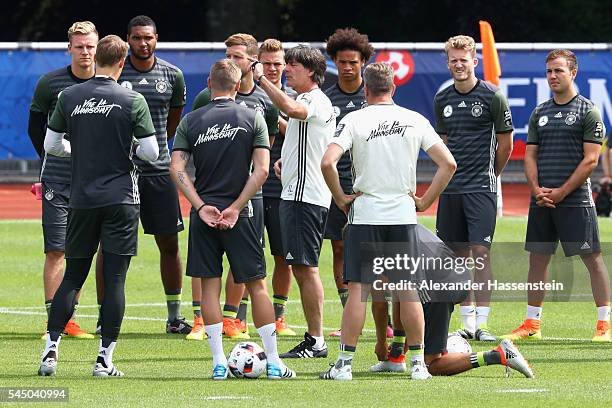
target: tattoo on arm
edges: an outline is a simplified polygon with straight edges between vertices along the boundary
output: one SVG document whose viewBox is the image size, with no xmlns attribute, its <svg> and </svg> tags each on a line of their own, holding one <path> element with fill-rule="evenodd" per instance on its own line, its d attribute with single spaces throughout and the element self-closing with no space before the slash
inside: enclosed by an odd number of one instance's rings
<svg viewBox="0 0 612 408">
<path fill-rule="evenodd" d="M 177 174 L 178 179 L 181 184 L 186 185 L 185 180 L 187 176 L 186 172 L 182 171 L 178 171 Z"/>
<path fill-rule="evenodd" d="M 180 157 L 183 161 L 188 162 L 190 158 L 190 153 L 185 151 L 180 151 Z"/>
</svg>

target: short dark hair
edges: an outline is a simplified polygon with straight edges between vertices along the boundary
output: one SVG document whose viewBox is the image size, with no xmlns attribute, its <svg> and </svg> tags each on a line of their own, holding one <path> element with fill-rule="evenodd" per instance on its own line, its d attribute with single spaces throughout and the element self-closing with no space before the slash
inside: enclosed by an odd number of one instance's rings
<svg viewBox="0 0 612 408">
<path fill-rule="evenodd" d="M 573 70 L 578 68 L 578 64 L 576 55 L 570 50 L 564 49 L 556 49 L 549 52 L 546 58 L 546 63 L 552 60 L 559 58 L 565 58 L 569 69 Z"/>
<path fill-rule="evenodd" d="M 327 40 L 326 50 L 328 55 L 333 59 L 335 59 L 336 55 L 339 51 L 350 50 L 359 52 L 362 58 L 367 62 L 374 52 L 374 49 L 370 43 L 367 35 L 359 33 L 355 28 L 345 28 L 343 29 L 337 29 Z"/>
<path fill-rule="evenodd" d="M 320 50 L 307 45 L 301 44 L 288 50 L 285 56 L 285 61 L 289 64 L 295 62 L 302 64 L 307 69 L 313 71 L 312 80 L 320 87 L 324 84 L 324 77 L 327 67 L 327 65 L 324 57 Z"/>
<path fill-rule="evenodd" d="M 96 60 L 96 65 L 99 67 L 111 67 L 115 65 L 126 58 L 128 50 L 128 44 L 122 39 L 115 35 L 108 35 L 99 40 L 97 45 Z"/>
<path fill-rule="evenodd" d="M 155 33 L 157 33 L 156 26 L 155 22 L 149 17 L 145 15 L 139 15 L 137 16 L 132 18 L 129 22 L 127 27 L 127 31 L 128 37 L 131 33 L 131 29 L 136 26 L 152 26 L 154 30 Z"/>
</svg>

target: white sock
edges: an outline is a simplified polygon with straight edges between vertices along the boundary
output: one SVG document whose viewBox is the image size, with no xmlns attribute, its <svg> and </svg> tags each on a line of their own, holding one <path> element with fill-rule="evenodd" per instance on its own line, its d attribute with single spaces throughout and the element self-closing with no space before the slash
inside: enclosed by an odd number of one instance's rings
<svg viewBox="0 0 612 408">
<path fill-rule="evenodd" d="M 602 307 L 597 307 L 598 315 L 598 320 L 605 321 L 610 321 L 611 310 L 611 306 L 600 306 Z"/>
<path fill-rule="evenodd" d="M 487 326 L 489 314 L 490 312 L 490 307 L 481 306 L 477 306 L 475 310 L 476 310 L 476 328 L 485 327 Z"/>
<path fill-rule="evenodd" d="M 277 349 L 276 328 L 276 323 L 271 323 L 260 327 L 256 329 L 263 343 L 267 358 L 268 362 L 280 367 L 282 363 L 279 357 Z"/>
<path fill-rule="evenodd" d="M 318 350 L 320 350 L 326 347 L 326 344 L 323 336 L 313 336 L 313 337 L 316 341 L 314 347 L 313 345 L 313 349 Z"/>
<path fill-rule="evenodd" d="M 59 344 L 61 340 L 61 334 L 58 338 L 57 341 L 53 341 L 50 339 L 50 335 L 48 332 L 46 335 L 46 340 L 45 349 L 43 353 L 43 358 L 47 356 L 49 352 L 54 351 L 55 353 L 55 358 L 56 362 L 58 360 L 59 352 Z"/>
<path fill-rule="evenodd" d="M 209 344 L 213 357 L 213 363 L 215 367 L 220 364 L 227 366 L 227 359 L 224 353 L 222 341 L 222 337 L 223 323 L 219 322 L 220 323 L 209 325 L 205 325 L 205 331 L 207 335 Z"/>
<path fill-rule="evenodd" d="M 470 305 L 471 306 L 460 306 L 460 313 L 462 320 L 464 328 L 473 333 L 475 332 L 476 320 L 475 307 Z"/>
<path fill-rule="evenodd" d="M 541 320 L 542 308 L 543 307 L 539 307 L 528 305 L 527 306 L 526 315 L 526 319 Z"/>
<path fill-rule="evenodd" d="M 102 357 L 107 368 L 112 367 L 113 365 L 112 359 L 114 350 L 116 346 L 117 342 L 115 341 L 110 343 L 108 347 L 103 347 L 102 344 L 102 339 L 100 339 L 100 345 L 98 357 Z"/>
</svg>

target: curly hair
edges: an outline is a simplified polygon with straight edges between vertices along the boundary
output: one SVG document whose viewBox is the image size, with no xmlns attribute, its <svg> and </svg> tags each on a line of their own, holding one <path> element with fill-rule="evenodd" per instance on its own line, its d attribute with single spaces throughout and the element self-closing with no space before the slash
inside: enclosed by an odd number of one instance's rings
<svg viewBox="0 0 612 408">
<path fill-rule="evenodd" d="M 336 55 L 339 51 L 350 50 L 359 52 L 364 60 L 367 62 L 374 52 L 374 49 L 370 43 L 367 35 L 359 33 L 355 28 L 345 28 L 343 29 L 337 29 L 327 40 L 326 50 L 328 55 L 333 59 L 335 59 Z"/>
</svg>

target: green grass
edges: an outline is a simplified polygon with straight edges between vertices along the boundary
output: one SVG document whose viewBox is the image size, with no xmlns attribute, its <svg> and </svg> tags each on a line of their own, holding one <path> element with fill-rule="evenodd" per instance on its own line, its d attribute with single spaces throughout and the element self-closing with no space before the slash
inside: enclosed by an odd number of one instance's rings
<svg viewBox="0 0 612 408">
<path fill-rule="evenodd" d="M 518 374 L 506 379 L 500 366 L 480 368 L 454 377 L 440 377 L 424 383 L 410 381 L 408 375 L 376 375 L 368 372 L 368 367 L 375 363 L 373 323 L 369 316 L 354 360 L 354 381 L 348 383 L 326 382 L 315 379 L 327 366 L 327 360 L 287 361 L 300 377 L 294 381 L 273 382 L 264 379 L 252 381 L 234 379 L 219 383 L 208 380 L 213 365 L 207 342 L 188 342 L 181 337 L 164 334 L 165 306 L 158 268 L 158 256 L 151 236 L 141 236 L 139 254 L 132 262 L 127 281 L 127 310 L 114 360 L 127 376 L 121 379 L 99 380 L 90 376 L 99 341 L 62 339 L 58 376 L 40 379 L 36 374 L 44 342 L 39 338 L 44 329 L 42 274 L 43 261 L 41 228 L 38 221 L 1 221 L 0 227 L 0 387 L 69 387 L 70 403 L 85 406 L 151 406 L 155 404 L 235 406 L 245 402 L 252 406 L 286 405 L 295 406 L 397 406 L 401 403 L 419 406 L 450 406 L 487 405 L 607 406 L 612 404 L 612 389 L 609 378 L 612 371 L 612 344 L 596 345 L 587 341 L 593 334 L 596 315 L 592 300 L 585 298 L 586 302 L 547 303 L 544 310 L 543 333 L 548 340 L 518 345 L 534 367 L 536 380 L 528 380 Z M 340 323 L 341 307 L 336 294 L 331 271 L 331 249 L 326 241 L 321 258 L 321 274 L 326 293 L 324 327 L 335 330 Z M 494 303 L 489 327 L 497 334 L 508 332 L 518 325 L 524 317 L 525 301 Z M 526 218 L 504 218 L 499 221 L 495 236 L 496 242 L 523 242 L 526 224 Z M 93 330 L 96 316 L 94 278 L 90 277 L 85 286 L 78 320 L 85 329 Z M 298 291 L 293 285 L 286 319 L 291 325 L 304 326 Z M 612 221 L 600 218 L 601 241 L 612 242 Z M 526 275 L 527 254 L 517 249 L 516 257 L 522 261 L 510 266 Z M 298 339 L 279 338 L 279 350 L 284 351 L 292 347 Z M 332 362 L 337 354 L 338 340 L 327 338 Z M 186 278 L 183 300 L 188 303 L 190 295 L 189 282 Z M 185 256 L 187 232 L 181 234 L 181 248 Z M 422 222 L 433 229 L 434 219 L 423 217 Z M 185 303 L 183 313 L 189 317 L 191 308 Z M 485 345 L 473 343 L 474 350 L 486 349 Z M 454 315 L 451 328 L 458 327 L 458 317 Z M 228 353 L 233 343 L 226 340 L 225 348 Z M 130 318 L 147 318 L 151 320 L 134 320 Z M 268 271 L 272 264 L 269 257 Z"/>
</svg>

